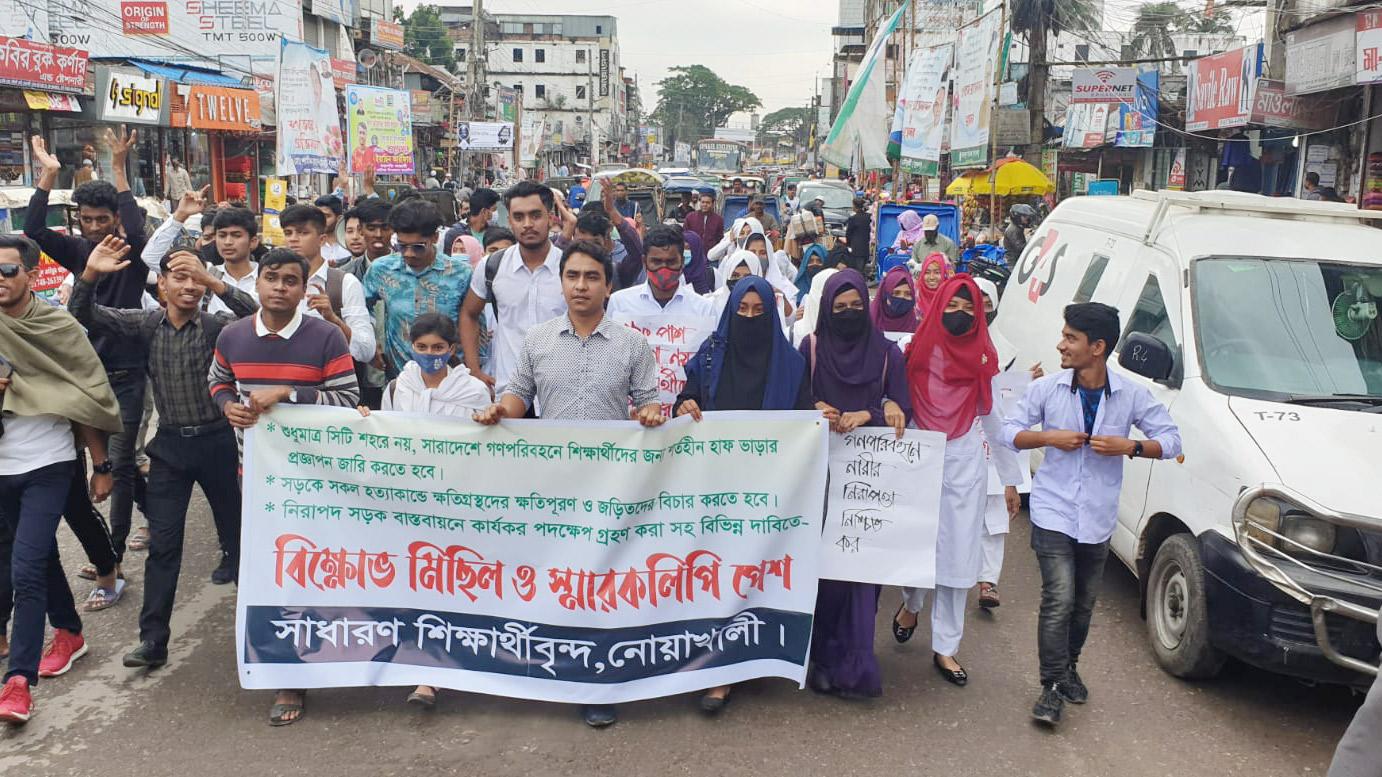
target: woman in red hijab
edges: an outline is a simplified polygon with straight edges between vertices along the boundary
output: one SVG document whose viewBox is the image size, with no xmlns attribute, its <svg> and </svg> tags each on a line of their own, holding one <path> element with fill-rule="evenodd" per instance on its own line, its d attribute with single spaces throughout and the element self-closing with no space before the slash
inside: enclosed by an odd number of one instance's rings
<svg viewBox="0 0 1382 777">
<path fill-rule="evenodd" d="M 941 432 L 947 437 L 936 551 L 935 588 L 932 609 L 933 663 L 945 680 L 964 687 L 969 677 L 955 658 L 963 632 L 965 604 L 968 591 L 978 582 L 988 480 L 985 437 L 996 442 L 988 447 L 994 456 L 1016 456 L 998 443 L 1002 419 L 993 412 L 992 380 L 999 370 L 997 352 L 989 336 L 982 306 L 982 294 L 969 274 L 960 274 L 946 280 L 935 292 L 907 352 L 907 370 L 913 405 L 913 417 L 919 429 Z M 928 590 L 903 588 L 904 599 L 895 616 L 892 628 L 898 643 L 911 639 Z"/>
<path fill-rule="evenodd" d="M 933 252 L 925 257 L 916 271 L 917 311 L 924 317 L 930 307 L 942 284 L 951 277 L 952 273 L 949 263 L 944 254 L 937 252 Z M 908 267 L 914 269 L 918 266 L 911 261 Z"/>
</svg>

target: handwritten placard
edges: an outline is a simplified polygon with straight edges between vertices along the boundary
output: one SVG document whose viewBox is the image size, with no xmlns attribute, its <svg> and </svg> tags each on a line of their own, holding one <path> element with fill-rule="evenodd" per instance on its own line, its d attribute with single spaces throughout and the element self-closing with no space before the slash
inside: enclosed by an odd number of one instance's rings
<svg viewBox="0 0 1382 777">
<path fill-rule="evenodd" d="M 573 703 L 613 703 L 688 692 L 770 675 L 804 682 L 815 596 L 826 465 L 826 427 L 817 414 L 795 412 L 709 413 L 699 424 L 683 417 L 651 431 L 630 422 L 509 421 L 487 428 L 463 420 L 384 412 L 365 419 L 346 409 L 278 406 L 245 436 L 244 533 L 237 607 L 237 661 L 244 688 L 295 688 L 421 684 L 524 698 Z"/>
<path fill-rule="evenodd" d="M 1014 414 L 1026 388 L 1032 381 L 1032 375 L 1027 369 L 1011 368 L 993 379 L 994 403 L 993 412 L 1004 418 Z M 985 455 L 988 462 L 988 483 L 987 494 L 992 495 L 1002 495 L 1005 491 L 994 464 L 992 446 L 1001 445 L 1001 441 L 992 441 L 985 439 Z M 1020 451 L 1016 454 L 1023 479 L 1018 487 L 1019 493 L 1031 493 L 1031 451 Z"/>
<path fill-rule="evenodd" d="M 685 366 L 695 355 L 701 344 L 716 330 L 716 321 L 709 317 L 652 315 L 621 318 L 620 322 L 644 334 L 653 350 L 659 367 L 658 384 L 659 397 L 664 417 L 672 417 L 676 398 L 684 388 L 686 380 Z"/>
<path fill-rule="evenodd" d="M 826 579 L 932 588 L 935 580 L 935 550 L 946 437 L 938 432 L 906 430 L 900 440 L 891 428 L 865 428 L 830 436 L 829 459 L 830 476 L 824 530 L 821 539 L 821 577 Z"/>
</svg>

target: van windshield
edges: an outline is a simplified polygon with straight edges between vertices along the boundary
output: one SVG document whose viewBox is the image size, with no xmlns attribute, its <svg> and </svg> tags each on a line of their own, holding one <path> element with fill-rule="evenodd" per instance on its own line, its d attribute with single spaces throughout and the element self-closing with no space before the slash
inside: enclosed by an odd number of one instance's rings
<svg viewBox="0 0 1382 777">
<path fill-rule="evenodd" d="M 1235 257 L 1202 259 L 1194 264 L 1194 293 L 1198 341 L 1206 377 L 1225 391 L 1287 400 L 1340 395 L 1382 398 L 1382 323 L 1378 322 L 1379 301 L 1382 297 L 1382 267 L 1336 262 Z"/>
</svg>

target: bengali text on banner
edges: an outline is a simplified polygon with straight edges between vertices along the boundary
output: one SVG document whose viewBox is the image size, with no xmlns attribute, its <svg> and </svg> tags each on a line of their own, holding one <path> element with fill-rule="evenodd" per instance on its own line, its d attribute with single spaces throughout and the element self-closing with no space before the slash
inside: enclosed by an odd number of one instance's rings
<svg viewBox="0 0 1382 777">
<path fill-rule="evenodd" d="M 245 436 L 243 542 L 237 610 L 237 658 L 242 687 L 263 689 L 418 684 L 556 702 L 613 703 L 694 691 L 769 675 L 803 683 L 815 600 L 829 429 L 815 412 L 709 413 L 701 423 L 682 418 L 648 431 L 631 422 L 507 421 L 496 427 L 411 414 L 375 413 L 365 420 L 351 410 L 279 406 Z"/>
</svg>

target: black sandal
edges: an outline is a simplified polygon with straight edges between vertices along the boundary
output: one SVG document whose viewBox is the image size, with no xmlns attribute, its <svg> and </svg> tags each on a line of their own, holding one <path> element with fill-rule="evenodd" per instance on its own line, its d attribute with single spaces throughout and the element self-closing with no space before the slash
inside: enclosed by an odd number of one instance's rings
<svg viewBox="0 0 1382 777">
<path fill-rule="evenodd" d="M 910 628 L 901 626 L 897 619 L 905 608 L 905 603 L 901 604 L 892 621 L 892 632 L 895 639 L 898 643 L 905 643 L 911 639 L 917 627 L 916 625 Z"/>
</svg>

